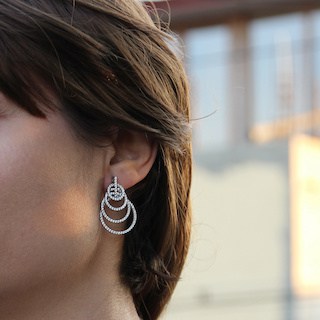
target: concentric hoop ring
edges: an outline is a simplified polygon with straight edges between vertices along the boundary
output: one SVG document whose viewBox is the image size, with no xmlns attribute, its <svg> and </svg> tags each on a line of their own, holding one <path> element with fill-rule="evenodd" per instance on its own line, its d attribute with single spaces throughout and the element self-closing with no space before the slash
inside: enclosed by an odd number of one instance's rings
<svg viewBox="0 0 320 320">
<path fill-rule="evenodd" d="M 128 219 L 129 216 L 131 211 L 131 206 L 129 205 L 129 201 L 126 197 L 126 204 L 128 204 L 127 208 L 127 212 L 125 216 L 123 218 L 117 219 L 113 219 L 109 217 L 105 211 L 104 207 L 105 201 L 104 199 L 101 203 L 101 210 L 103 215 L 109 222 L 116 223 L 121 223 Z M 133 204 L 130 201 L 131 205 Z M 117 211 L 119 211 L 118 209 Z"/>
<path fill-rule="evenodd" d="M 130 206 L 132 210 L 133 215 L 133 219 L 131 225 L 126 229 L 122 231 L 117 231 L 112 229 L 107 225 L 103 219 L 103 215 L 104 217 L 102 210 L 100 212 L 100 219 L 101 223 L 106 230 L 113 234 L 120 235 L 127 233 L 132 230 L 136 223 L 137 219 L 137 214 L 134 206 L 128 199 L 128 206 Z"/>
</svg>

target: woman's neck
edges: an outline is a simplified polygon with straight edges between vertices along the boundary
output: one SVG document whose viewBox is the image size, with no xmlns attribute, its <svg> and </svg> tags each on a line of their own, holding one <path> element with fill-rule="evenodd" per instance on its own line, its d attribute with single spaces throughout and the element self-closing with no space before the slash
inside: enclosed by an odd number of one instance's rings
<svg viewBox="0 0 320 320">
<path fill-rule="evenodd" d="M 13 290 L 4 292 L 0 292 L 0 309 L 1 319 L 12 320 L 88 320 L 114 320 L 119 319 L 126 320 L 139 319 L 129 290 L 121 283 L 117 263 L 110 264 L 113 259 L 109 257 L 109 261 L 103 261 L 108 258 L 106 253 L 102 256 L 98 254 L 87 265 L 85 270 L 71 276 L 58 279 L 56 278 L 52 281 L 41 281 L 41 274 L 38 275 L 40 284 L 31 286 L 21 286 L 19 290 Z"/>
</svg>

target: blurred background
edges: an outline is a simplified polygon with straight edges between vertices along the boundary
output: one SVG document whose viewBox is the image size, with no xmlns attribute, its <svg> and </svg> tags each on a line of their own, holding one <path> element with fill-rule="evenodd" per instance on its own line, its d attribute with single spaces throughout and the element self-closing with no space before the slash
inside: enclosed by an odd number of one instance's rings
<svg viewBox="0 0 320 320">
<path fill-rule="evenodd" d="M 182 39 L 187 71 L 190 79 L 192 99 L 194 166 L 192 197 L 194 217 L 191 248 L 186 267 L 172 301 L 163 317 L 168 320 L 210 319 L 227 320 L 320 320 L 320 66 L 320 0 L 172 0 L 167 2 L 155 1 L 163 20 L 168 19 L 168 3 L 171 11 L 170 26 Z"/>
</svg>

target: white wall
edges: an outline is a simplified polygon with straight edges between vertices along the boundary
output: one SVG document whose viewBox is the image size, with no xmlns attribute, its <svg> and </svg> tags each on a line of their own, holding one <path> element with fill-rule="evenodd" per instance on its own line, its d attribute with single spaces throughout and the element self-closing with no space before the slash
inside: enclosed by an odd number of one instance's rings
<svg viewBox="0 0 320 320">
<path fill-rule="evenodd" d="M 287 246 L 286 236 L 288 205 L 287 175 L 283 166 L 276 163 L 253 160 L 248 160 L 230 165 L 218 171 L 214 171 L 195 165 L 192 193 L 194 221 L 192 244 L 186 268 L 169 307 L 163 318 L 168 320 L 187 319 L 250 320 L 283 320 L 285 313 L 285 304 L 284 297 L 286 284 L 287 260 L 286 254 Z"/>
</svg>

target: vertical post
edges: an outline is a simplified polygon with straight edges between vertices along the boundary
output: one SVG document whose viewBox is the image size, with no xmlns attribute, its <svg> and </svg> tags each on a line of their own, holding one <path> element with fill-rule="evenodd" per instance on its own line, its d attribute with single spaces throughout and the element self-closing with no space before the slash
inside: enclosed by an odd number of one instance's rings
<svg viewBox="0 0 320 320">
<path fill-rule="evenodd" d="M 303 99 L 308 109 L 308 111 L 313 112 L 316 107 L 315 102 L 315 86 L 314 79 L 315 81 L 314 72 L 315 68 L 314 49 L 314 23 L 313 19 L 312 12 L 308 11 L 303 13 L 303 43 L 302 41 L 303 49 L 303 63 L 304 67 L 303 82 L 304 85 L 303 90 Z M 310 125 L 313 133 L 315 133 L 316 129 L 316 124 L 314 121 L 308 125 Z"/>
<path fill-rule="evenodd" d="M 295 190 L 293 186 L 293 175 L 295 164 L 293 163 L 295 159 L 293 155 L 293 139 L 291 138 L 288 142 L 288 175 L 287 200 L 288 206 L 287 204 L 286 220 L 287 224 L 285 238 L 285 246 L 284 250 L 286 256 L 284 269 L 285 283 L 285 291 L 284 320 L 294 320 L 295 306 L 295 300 L 293 286 L 293 256 L 292 252 L 293 248 L 293 223 L 294 225 L 293 212 L 294 208 L 293 201 L 295 194 L 294 195 Z"/>
<path fill-rule="evenodd" d="M 230 99 L 229 103 L 230 107 L 231 141 L 235 144 L 246 142 L 248 138 L 248 131 L 252 123 L 251 96 L 252 92 L 251 79 L 251 66 L 249 45 L 248 22 L 245 18 L 237 18 L 229 21 L 229 27 L 231 35 L 230 74 L 229 72 L 230 77 L 229 81 Z"/>
</svg>

